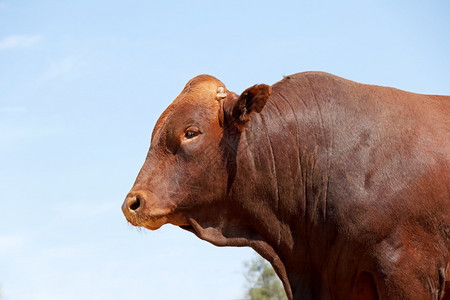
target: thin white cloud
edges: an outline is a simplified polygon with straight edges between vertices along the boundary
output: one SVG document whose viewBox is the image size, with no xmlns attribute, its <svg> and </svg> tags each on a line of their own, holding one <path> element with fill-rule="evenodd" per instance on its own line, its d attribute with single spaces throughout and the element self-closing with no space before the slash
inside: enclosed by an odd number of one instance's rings
<svg viewBox="0 0 450 300">
<path fill-rule="evenodd" d="M 78 58 L 70 56 L 58 61 L 50 65 L 46 71 L 38 78 L 38 82 L 43 82 L 50 81 L 56 79 L 61 79 L 70 80 L 75 78 L 80 75 L 80 71 L 86 64 Z"/>
<path fill-rule="evenodd" d="M 35 35 L 31 36 L 23 35 L 10 35 L 12 36 L 7 36 L 1 39 L 0 40 L 0 50 L 10 49 L 15 48 L 19 48 L 30 47 L 36 44 L 42 39 L 41 36 Z"/>
<path fill-rule="evenodd" d="M 76 202 L 62 202 L 57 205 L 53 209 L 56 215 L 60 218 L 67 221 L 77 221 L 96 218 L 104 216 L 109 215 L 117 210 L 117 204 L 109 201 L 101 203 L 94 203 L 91 201 L 88 202 L 84 201 L 78 201 Z"/>
<path fill-rule="evenodd" d="M 0 107 L 0 113 L 20 113 L 28 111 L 26 106 L 6 106 L 4 107 Z"/>
<path fill-rule="evenodd" d="M 46 127 L 48 128 L 38 127 L 31 128 L 29 127 L 18 127 L 5 125 L 0 123 L 0 143 L 3 147 L 0 147 L 0 155 L 7 152 L 11 151 L 18 144 L 24 141 L 29 141 L 42 138 L 51 135 L 59 133 L 62 130 L 59 128 L 54 128 Z M 2 117 L 2 113 L 0 113 L 0 117 Z"/>
<path fill-rule="evenodd" d="M 95 251 L 94 247 L 90 245 L 73 245 L 69 246 L 65 245 L 66 246 L 60 246 L 48 248 L 43 251 L 41 259 L 48 262 L 57 259 L 83 259 L 87 257 Z"/>
<path fill-rule="evenodd" d="M 37 128 L 39 127 L 31 128 L 24 128 L 26 127 L 18 128 L 20 127 L 3 126 L 0 123 L 0 141 L 6 143 L 4 144 L 9 144 L 13 142 L 24 140 L 34 139 L 38 138 L 45 137 L 52 134 L 58 133 L 61 129 L 53 128 Z"/>
<path fill-rule="evenodd" d="M 47 71 L 44 75 L 44 77 L 52 78 L 57 77 L 59 77 L 64 74 L 69 73 L 73 70 L 75 65 L 74 60 L 73 58 L 69 57 L 68 57 L 52 65 Z"/>
<path fill-rule="evenodd" d="M 22 236 L 12 235 L 7 235 L 3 236 L 0 236 L 0 255 L 9 252 L 16 250 L 22 246 L 24 242 L 24 238 Z"/>
</svg>

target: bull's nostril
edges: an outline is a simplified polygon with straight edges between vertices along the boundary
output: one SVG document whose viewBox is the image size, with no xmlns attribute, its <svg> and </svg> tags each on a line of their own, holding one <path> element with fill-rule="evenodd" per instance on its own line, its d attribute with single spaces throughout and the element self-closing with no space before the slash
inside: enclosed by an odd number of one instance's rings
<svg viewBox="0 0 450 300">
<path fill-rule="evenodd" d="M 130 205 L 131 206 L 129 206 L 132 211 L 136 211 L 140 206 L 141 202 L 140 204 L 140 199 L 139 197 L 135 197 Z"/>
</svg>

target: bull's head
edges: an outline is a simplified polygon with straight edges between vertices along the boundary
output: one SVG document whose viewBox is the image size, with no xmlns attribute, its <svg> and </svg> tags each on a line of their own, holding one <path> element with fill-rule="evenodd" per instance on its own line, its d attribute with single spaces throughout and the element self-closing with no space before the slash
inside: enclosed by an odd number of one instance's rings
<svg viewBox="0 0 450 300">
<path fill-rule="evenodd" d="M 256 85 L 246 90 L 239 96 L 225 88 L 224 84 L 215 78 L 207 75 L 200 75 L 190 80 L 181 93 L 160 117 L 156 124 L 152 135 L 150 148 L 144 164 L 138 175 L 134 185 L 123 203 L 122 210 L 128 221 L 134 225 L 154 230 L 167 223 L 175 225 L 195 233 L 196 235 L 217 245 L 247 245 L 248 241 L 242 231 L 239 204 L 229 198 L 236 173 L 236 159 L 240 140 L 254 114 L 261 112 L 271 93 L 271 88 L 266 85 Z"/>
</svg>

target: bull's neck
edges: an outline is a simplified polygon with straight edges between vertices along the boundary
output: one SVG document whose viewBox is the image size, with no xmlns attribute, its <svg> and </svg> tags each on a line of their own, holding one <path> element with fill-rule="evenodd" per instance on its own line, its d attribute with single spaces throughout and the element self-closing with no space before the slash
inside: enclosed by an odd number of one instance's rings
<svg viewBox="0 0 450 300">
<path fill-rule="evenodd" d="M 254 119 L 248 129 L 241 133 L 236 161 L 236 187 L 241 187 L 231 193 L 247 217 L 247 224 L 255 234 L 255 242 L 251 245 L 254 249 L 271 262 L 284 283 L 295 293 L 301 291 L 305 296 L 312 291 L 303 290 L 310 280 L 312 259 L 310 248 L 311 243 L 326 245 L 324 226 L 327 214 L 328 175 L 331 164 L 331 145 L 327 138 L 330 134 L 324 126 L 319 107 L 295 109 L 280 97 L 273 96 L 263 112 Z M 239 199 L 246 199 L 241 203 Z"/>
</svg>

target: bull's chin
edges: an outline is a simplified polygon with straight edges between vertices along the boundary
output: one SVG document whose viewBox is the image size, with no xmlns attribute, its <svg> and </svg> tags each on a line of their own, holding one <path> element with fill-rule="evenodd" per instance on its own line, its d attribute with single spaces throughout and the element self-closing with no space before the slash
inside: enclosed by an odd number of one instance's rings
<svg viewBox="0 0 450 300">
<path fill-rule="evenodd" d="M 138 226 L 143 227 L 150 230 L 156 230 L 168 223 L 167 217 L 161 217 L 155 219 L 147 220 L 138 225 Z"/>
<path fill-rule="evenodd" d="M 150 230 L 156 230 L 166 224 L 170 224 L 181 227 L 181 228 L 188 227 L 192 227 L 183 217 L 177 216 L 173 214 L 169 214 L 171 215 L 167 215 L 156 217 L 151 218 L 141 222 L 138 226 L 143 227 Z"/>
</svg>

